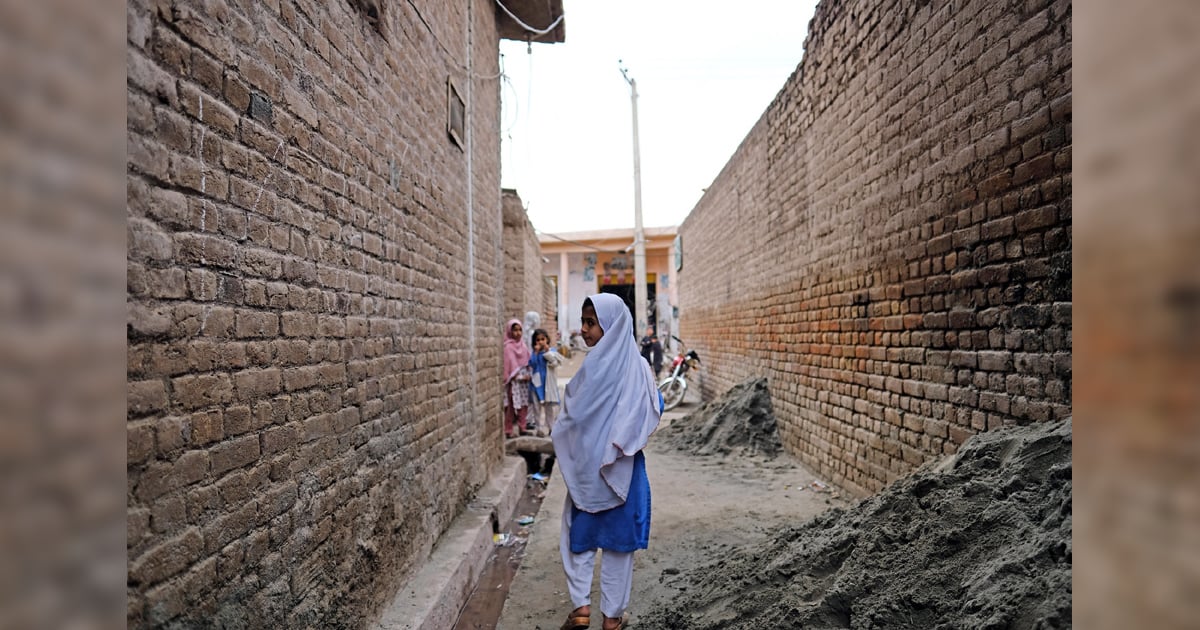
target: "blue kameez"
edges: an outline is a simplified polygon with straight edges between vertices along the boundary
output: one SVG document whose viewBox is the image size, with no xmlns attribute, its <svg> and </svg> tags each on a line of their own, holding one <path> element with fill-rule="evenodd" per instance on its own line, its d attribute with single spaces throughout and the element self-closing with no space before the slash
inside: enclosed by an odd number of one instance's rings
<svg viewBox="0 0 1200 630">
<path fill-rule="evenodd" d="M 570 530 L 570 552 L 577 553 L 601 549 L 619 552 L 632 552 L 639 549 L 646 549 L 648 545 L 651 511 L 651 496 L 643 452 L 638 451 L 635 456 L 629 491 L 624 504 L 601 512 L 591 513 L 583 511 L 572 505 L 572 518 Z"/>
</svg>

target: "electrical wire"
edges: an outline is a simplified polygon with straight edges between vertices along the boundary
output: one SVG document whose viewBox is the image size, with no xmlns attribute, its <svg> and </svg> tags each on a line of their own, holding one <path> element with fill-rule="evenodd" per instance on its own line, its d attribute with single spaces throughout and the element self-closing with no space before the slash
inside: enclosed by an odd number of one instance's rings
<svg viewBox="0 0 1200 630">
<path fill-rule="evenodd" d="M 508 74 L 503 74 L 502 79 L 503 84 L 512 96 L 504 102 L 509 103 L 509 116 L 501 122 L 504 126 L 503 133 L 511 137 L 511 131 L 518 123 L 520 116 L 520 109 L 517 90 Z"/>
<path fill-rule="evenodd" d="M 527 140 L 524 144 L 525 160 L 525 165 L 528 166 L 533 162 L 532 156 L 533 134 L 530 128 L 534 123 L 533 111 L 532 87 L 534 80 L 534 69 L 531 44 L 527 40 L 527 95 L 526 102 L 525 123 L 524 127 L 527 136 Z"/>
<path fill-rule="evenodd" d="M 525 23 L 508 9 L 500 0 L 495 0 L 497 5 L 513 20 L 524 29 L 537 36 L 541 36 L 549 33 L 555 29 L 565 16 L 565 12 L 557 17 L 549 26 L 544 29 L 537 29 Z"/>
<path fill-rule="evenodd" d="M 490 75 L 483 75 L 472 72 L 467 66 L 459 62 L 458 60 L 443 43 L 416 5 L 412 0 L 407 0 L 420 21 L 422 22 L 431 36 L 441 49 L 443 53 L 449 60 L 451 67 L 470 76 L 475 79 L 486 80 L 491 80 L 504 76 L 504 71 L 502 67 L 496 74 Z"/>
</svg>

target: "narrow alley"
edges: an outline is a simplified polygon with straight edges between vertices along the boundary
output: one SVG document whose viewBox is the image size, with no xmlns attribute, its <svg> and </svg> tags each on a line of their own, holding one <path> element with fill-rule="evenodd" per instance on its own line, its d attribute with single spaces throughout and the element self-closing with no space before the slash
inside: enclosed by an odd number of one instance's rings
<svg viewBox="0 0 1200 630">
<path fill-rule="evenodd" d="M 510 317 L 568 347 L 579 331 L 584 298 L 628 305 L 637 338 L 659 336 L 667 366 L 684 349 L 698 354 L 685 399 L 646 447 L 646 474 L 654 489 L 652 546 L 634 556 L 634 628 L 853 627 L 1070 627 L 1072 377 L 1072 10 L 1069 0 L 824 0 L 814 7 L 800 59 L 678 225 L 551 233 L 536 227 L 520 191 L 501 183 L 505 93 L 512 91 L 501 42 L 561 51 L 570 46 L 563 0 L 130 1 L 127 13 L 126 621 L 129 628 L 452 628 L 467 605 L 467 625 L 556 628 L 568 614 L 556 547 L 565 487 L 553 470 L 544 488 L 506 448 L 504 410 L 530 393 L 511 384 L 531 343 L 505 326 Z M 769 404 L 771 456 L 688 449 L 679 432 L 706 431 L 737 416 L 726 399 L 752 386 Z M 512 540 L 505 563 L 521 560 L 506 597 L 468 606 L 496 543 Z M 669 44 L 676 18 L 647 35 L 605 34 Z M 615 183 L 588 179 L 580 199 Z M 573 351 L 566 382 L 583 355 Z"/>
<path fill-rule="evenodd" d="M 806 520 L 834 506 L 845 506 L 848 500 L 827 486 L 798 461 L 785 455 L 775 458 L 696 457 L 653 442 L 648 454 L 655 509 L 652 548 L 637 559 L 635 566 L 635 614 L 650 609 L 654 602 L 669 601 L 687 588 L 671 579 L 687 569 L 693 569 L 739 545 L 761 541 L 771 527 Z M 557 628 L 569 606 L 559 553 L 558 529 L 566 493 L 560 474 L 551 474 L 545 486 L 531 481 L 532 493 L 545 496 L 531 507 L 537 512 L 514 511 L 514 522 L 518 516 L 535 515 L 534 523 L 523 527 L 511 521 L 505 533 L 513 534 L 519 551 L 506 553 L 513 546 L 497 545 L 496 556 L 510 568 L 480 579 L 470 600 L 487 599 L 488 605 L 468 606 L 454 628 L 460 630 L 491 628 Z M 662 430 L 701 407 L 695 395 L 679 407 L 664 414 Z M 583 355 L 577 352 L 563 372 L 562 385 L 574 373 Z M 502 589 L 506 595 L 497 597 L 482 593 Z"/>
</svg>

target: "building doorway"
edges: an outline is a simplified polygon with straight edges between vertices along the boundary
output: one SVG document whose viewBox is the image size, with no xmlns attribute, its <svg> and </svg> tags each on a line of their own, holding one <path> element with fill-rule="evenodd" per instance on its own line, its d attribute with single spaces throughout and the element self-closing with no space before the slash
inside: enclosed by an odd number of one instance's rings
<svg viewBox="0 0 1200 630">
<path fill-rule="evenodd" d="M 602 284 L 599 288 L 601 293 L 615 294 L 623 300 L 631 316 L 636 328 L 638 319 L 635 314 L 635 284 Z M 655 298 L 656 292 L 656 286 L 654 282 L 647 282 L 647 312 L 643 317 L 650 327 L 654 328 L 657 335 L 657 323 Z M 644 330 L 634 330 L 635 337 L 639 338 L 644 334 Z"/>
</svg>

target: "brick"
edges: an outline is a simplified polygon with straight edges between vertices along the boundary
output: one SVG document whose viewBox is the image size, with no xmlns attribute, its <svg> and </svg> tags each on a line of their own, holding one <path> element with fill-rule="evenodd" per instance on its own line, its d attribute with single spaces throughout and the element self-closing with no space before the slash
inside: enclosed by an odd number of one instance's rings
<svg viewBox="0 0 1200 630">
<path fill-rule="evenodd" d="M 146 591 L 145 614 L 150 624 L 158 626 L 177 617 L 186 609 L 185 595 L 182 591 L 182 587 L 177 582 L 172 582 L 154 587 Z"/>
<path fill-rule="evenodd" d="M 986 179 L 978 185 L 979 195 L 984 198 L 988 198 L 993 197 L 1005 191 L 1010 186 L 1012 179 L 1012 175 L 1007 172 L 1001 172 Z"/>
<path fill-rule="evenodd" d="M 298 491 L 297 484 L 293 481 L 289 481 L 272 488 L 265 493 L 262 502 L 262 514 L 268 517 L 272 517 L 283 513 L 287 511 L 296 503 L 298 496 Z"/>
<path fill-rule="evenodd" d="M 262 451 L 263 455 L 268 455 L 291 449 L 294 446 L 299 442 L 296 428 L 292 426 L 279 426 L 264 431 L 262 435 Z"/>
<path fill-rule="evenodd" d="M 270 338 L 279 334 L 279 318 L 275 313 L 239 310 L 236 316 L 235 328 L 237 337 L 242 338 Z"/>
<path fill-rule="evenodd" d="M 195 376 L 182 376 L 172 380 L 173 399 L 185 409 L 196 409 L 213 405 L 227 403 L 232 400 L 233 388 L 231 379 L 226 374 L 211 374 Z"/>
<path fill-rule="evenodd" d="M 257 435 L 248 435 L 216 445 L 210 449 L 213 475 L 220 475 L 229 470 L 244 466 L 258 459 L 260 454 L 259 445 L 259 439 Z"/>
<path fill-rule="evenodd" d="M 238 399 L 242 401 L 256 400 L 279 393 L 282 388 L 280 370 L 273 368 L 260 370 L 256 369 L 247 370 L 234 374 L 234 380 Z"/>
<path fill-rule="evenodd" d="M 203 541 L 197 528 L 190 528 L 150 549 L 131 562 L 129 572 L 129 581 L 135 584 L 148 585 L 156 584 L 180 572 L 199 557 L 203 551 Z"/>
<path fill-rule="evenodd" d="M 1014 121 L 1011 127 L 1011 137 L 1013 142 L 1019 142 L 1030 136 L 1044 131 L 1050 123 L 1050 110 L 1048 105 L 1023 118 Z"/>
<path fill-rule="evenodd" d="M 231 437 L 245 433 L 251 429 L 252 417 L 250 406 L 242 405 L 235 405 L 225 409 L 223 417 L 223 426 L 224 432 L 227 437 Z"/>
<path fill-rule="evenodd" d="M 950 441 L 960 445 L 972 436 L 975 432 L 967 428 L 954 425 L 950 425 L 948 428 L 948 433 Z"/>
<path fill-rule="evenodd" d="M 1057 208 L 1053 206 L 1045 206 L 1023 211 L 1015 217 L 1015 226 L 1018 232 L 1027 232 L 1043 228 L 1054 225 L 1057 221 Z"/>
<path fill-rule="evenodd" d="M 983 159 L 992 156 L 999 152 L 1008 146 L 1010 141 L 1010 131 L 1009 127 L 1005 126 L 993 131 L 981 138 L 977 145 L 977 159 Z"/>
<path fill-rule="evenodd" d="M 258 514 L 258 502 L 251 500 L 235 506 L 222 516 L 205 525 L 204 529 L 205 553 L 214 554 L 231 542 L 242 537 L 254 527 Z"/>
<path fill-rule="evenodd" d="M 251 487 L 247 474 L 242 471 L 234 471 L 223 478 L 215 485 L 221 500 L 222 505 L 227 508 L 234 507 L 239 507 L 254 496 L 255 488 Z"/>
<path fill-rule="evenodd" d="M 154 421 L 156 450 L 159 457 L 166 458 L 172 457 L 185 446 L 188 440 L 189 425 L 185 418 L 175 417 L 166 417 Z"/>
<path fill-rule="evenodd" d="M 195 446 L 201 446 L 221 440 L 224 436 L 223 419 L 223 413 L 219 410 L 210 410 L 210 411 L 193 414 L 189 417 L 190 435 L 190 443 Z"/>
<path fill-rule="evenodd" d="M 1013 183 L 1018 185 L 1033 181 L 1040 181 L 1046 179 L 1055 171 L 1054 156 L 1049 154 L 1045 154 L 1026 162 L 1020 163 L 1014 170 L 1013 179 Z"/>
<path fill-rule="evenodd" d="M 130 415 L 145 415 L 166 409 L 168 401 L 166 388 L 162 380 L 128 382 L 127 387 L 127 404 Z"/>
<path fill-rule="evenodd" d="M 1024 22 L 1010 35 L 1009 44 L 1011 49 L 1016 50 L 1039 34 L 1046 30 L 1049 26 L 1050 9 L 1043 9 L 1043 10 L 1029 18 Z"/>
<path fill-rule="evenodd" d="M 155 455 L 155 429 L 152 422 L 142 422 L 129 425 L 127 429 L 127 463 L 131 465 L 143 463 Z"/>
<path fill-rule="evenodd" d="M 302 441 L 307 442 L 333 434 L 333 417 L 328 414 L 321 414 L 308 419 L 303 422 Z"/>
<path fill-rule="evenodd" d="M 981 225 L 981 235 L 984 240 L 992 240 L 1011 236 L 1014 232 L 1014 221 L 1012 217 L 1004 217 Z"/>
<path fill-rule="evenodd" d="M 950 353 L 949 364 L 954 367 L 976 368 L 978 361 L 977 353 L 968 351 L 955 350 Z"/>
<path fill-rule="evenodd" d="M 931 436 L 943 438 L 947 437 L 948 433 L 948 426 L 946 422 L 932 419 L 926 419 L 923 428 L 924 433 Z"/>
<path fill-rule="evenodd" d="M 286 312 L 281 315 L 282 327 L 282 332 L 285 336 L 292 337 L 311 337 L 315 336 L 317 329 L 317 319 L 315 314 L 303 312 Z"/>
<path fill-rule="evenodd" d="M 153 504 L 151 511 L 151 527 L 156 533 L 173 532 L 177 531 L 187 524 L 186 517 L 186 505 L 185 498 L 178 494 L 163 496 Z"/>
</svg>

